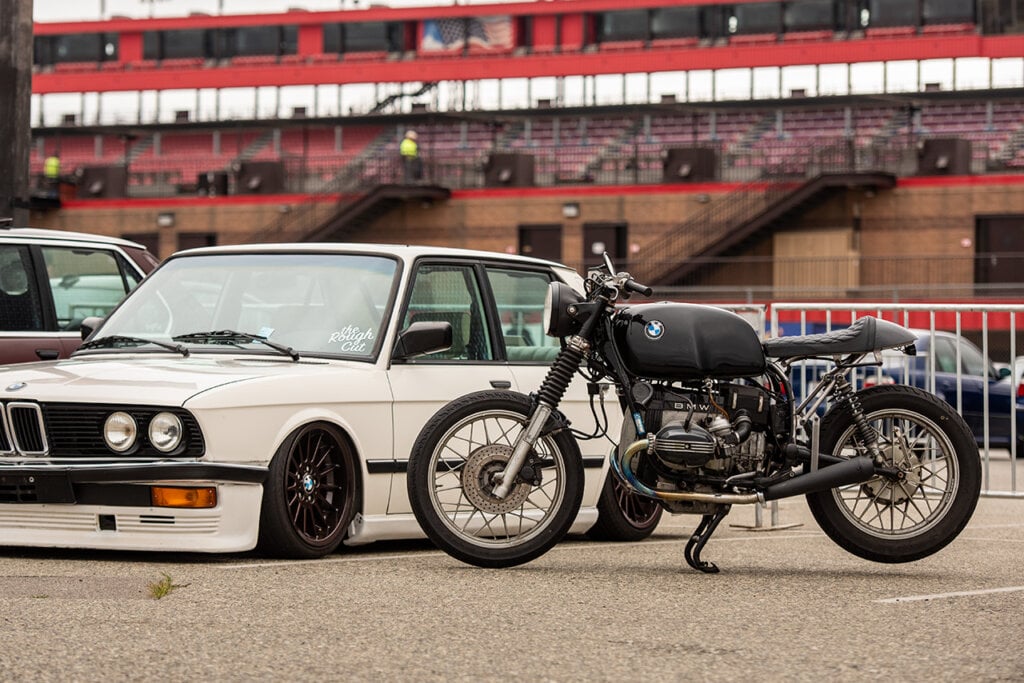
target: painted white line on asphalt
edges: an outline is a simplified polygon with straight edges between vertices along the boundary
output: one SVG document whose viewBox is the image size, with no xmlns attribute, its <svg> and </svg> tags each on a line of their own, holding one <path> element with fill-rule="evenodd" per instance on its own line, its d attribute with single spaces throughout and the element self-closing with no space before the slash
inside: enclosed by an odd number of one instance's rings
<svg viewBox="0 0 1024 683">
<path fill-rule="evenodd" d="M 1024 586 L 1014 586 L 970 591 L 961 591 L 927 595 L 906 596 L 876 600 L 873 602 L 892 604 L 897 603 L 921 601 L 926 601 L 959 597 L 1006 593 L 1017 592 L 1024 591 Z"/>
<path fill-rule="evenodd" d="M 1024 543 L 1024 539 L 1010 539 L 991 537 L 984 537 L 962 536 L 961 535 L 960 540 L 970 541 L 985 542 L 1010 543 Z"/>
<path fill-rule="evenodd" d="M 985 529 L 1017 528 L 1024 528 L 1024 523 L 1010 523 L 1006 524 L 999 524 L 977 525 L 970 524 L 967 528 L 968 530 Z"/>
</svg>

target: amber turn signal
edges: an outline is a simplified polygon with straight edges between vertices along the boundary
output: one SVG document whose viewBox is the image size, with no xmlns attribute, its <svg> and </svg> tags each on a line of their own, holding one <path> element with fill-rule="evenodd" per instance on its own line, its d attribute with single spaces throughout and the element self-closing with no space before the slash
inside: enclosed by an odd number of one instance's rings
<svg viewBox="0 0 1024 683">
<path fill-rule="evenodd" d="M 216 506 L 217 502 L 216 487 L 195 488 L 173 487 L 159 487 L 153 486 L 151 490 L 151 499 L 153 507 L 190 508 L 212 508 Z"/>
</svg>

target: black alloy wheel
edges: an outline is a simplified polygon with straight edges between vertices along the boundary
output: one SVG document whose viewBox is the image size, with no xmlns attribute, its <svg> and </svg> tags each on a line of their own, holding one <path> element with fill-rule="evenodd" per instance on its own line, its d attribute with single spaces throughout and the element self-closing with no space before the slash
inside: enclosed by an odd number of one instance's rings
<svg viewBox="0 0 1024 683">
<path fill-rule="evenodd" d="M 267 553 L 281 556 L 304 558 L 319 557 L 334 551 L 343 539 L 347 528 L 355 513 L 356 485 L 355 458 L 346 438 L 333 425 L 311 424 L 303 427 L 282 445 L 272 462 L 264 493 L 260 534 L 260 549 Z"/>
</svg>

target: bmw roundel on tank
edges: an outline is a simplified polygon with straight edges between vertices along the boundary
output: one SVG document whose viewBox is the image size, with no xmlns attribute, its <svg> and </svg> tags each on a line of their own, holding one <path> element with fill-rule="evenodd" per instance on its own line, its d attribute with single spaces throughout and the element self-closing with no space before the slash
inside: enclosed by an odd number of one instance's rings
<svg viewBox="0 0 1024 683">
<path fill-rule="evenodd" d="M 527 391 L 542 380 L 561 342 L 544 334 L 543 311 L 550 282 L 581 291 L 584 281 L 570 268 L 539 259 L 452 249 L 382 245 L 306 244 L 215 247 L 184 251 L 169 258 L 103 319 L 85 319 L 82 347 L 68 359 L 0 368 L 0 545 L 212 552 L 259 550 L 275 556 L 318 557 L 347 544 L 423 536 L 407 500 L 406 471 L 413 442 L 426 421 L 452 398 L 477 390 Z M 604 434 L 617 434 L 622 415 L 613 392 L 584 378 L 573 382 L 562 408 L 585 456 L 586 490 L 574 530 L 608 540 L 637 540 L 652 533 L 661 510 L 624 492 L 609 477 Z"/>
</svg>

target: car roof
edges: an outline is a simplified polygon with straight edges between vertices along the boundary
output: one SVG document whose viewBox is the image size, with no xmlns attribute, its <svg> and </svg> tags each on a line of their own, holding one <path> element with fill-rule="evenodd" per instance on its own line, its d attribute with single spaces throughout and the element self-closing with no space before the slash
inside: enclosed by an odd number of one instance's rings
<svg viewBox="0 0 1024 683">
<path fill-rule="evenodd" d="M 48 241 L 58 242 L 63 241 L 87 242 L 96 244 L 113 245 L 145 249 L 144 245 L 126 239 L 109 236 L 69 231 L 18 227 L 20 228 L 0 228 L 0 240 L 9 237 L 43 242 Z"/>
<path fill-rule="evenodd" d="M 171 258 L 182 256 L 250 253 L 307 253 L 312 251 L 319 253 L 351 253 L 388 254 L 398 256 L 406 260 L 411 260 L 421 257 L 452 257 L 476 259 L 494 259 L 541 265 L 569 270 L 568 266 L 552 261 L 514 254 L 436 246 L 362 243 L 310 242 L 308 243 L 281 243 L 230 245 L 196 248 L 175 253 Z"/>
</svg>

